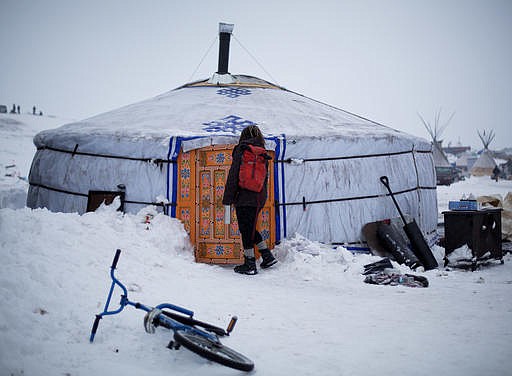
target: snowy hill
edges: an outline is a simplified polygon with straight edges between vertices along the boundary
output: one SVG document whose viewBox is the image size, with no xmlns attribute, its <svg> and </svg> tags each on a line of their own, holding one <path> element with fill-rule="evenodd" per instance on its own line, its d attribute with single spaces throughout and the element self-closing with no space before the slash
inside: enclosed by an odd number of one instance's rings
<svg viewBox="0 0 512 376">
<path fill-rule="evenodd" d="M 15 209 L 24 207 L 25 205 L 28 186 L 27 180 L 33 156 L 36 150 L 32 140 L 35 134 L 42 130 L 47 129 L 55 128 L 72 120 L 47 116 L 43 116 L 24 114 L 0 114 L 0 208 L 8 207 Z"/>
<path fill-rule="evenodd" d="M 275 251 L 279 263 L 269 270 L 262 270 L 256 277 L 234 274 L 231 268 L 196 263 L 181 222 L 160 214 L 153 219 L 148 230 L 142 215 L 122 215 L 109 206 L 85 215 L 52 213 L 44 209 L 28 210 L 13 192 L 26 192 L 26 178 L 34 150 L 31 140 L 36 131 L 66 123 L 56 119 L 23 115 L 0 115 L 0 161 L 1 165 L 0 196 L 6 198 L 0 213 L 0 299 L 0 375 L 239 375 L 243 373 L 207 361 L 186 350 L 172 351 L 165 348 L 172 334 L 162 329 L 151 335 L 144 332 L 142 312 L 129 307 L 119 315 L 106 317 L 101 321 L 94 345 L 88 342 L 94 315 L 102 311 L 109 285 L 109 267 L 116 248 L 124 250 L 117 268 L 119 278 L 127 284 L 131 298 L 149 305 L 167 302 L 193 309 L 197 318 L 224 327 L 232 315 L 240 317 L 236 329 L 223 343 L 245 354 L 255 362 L 254 374 L 269 376 L 300 375 L 507 375 L 512 367 L 510 348 L 512 309 L 512 256 L 507 254 L 503 265 L 495 263 L 473 272 L 444 268 L 416 274 L 429 278 L 429 288 L 365 285 L 362 273 L 364 265 L 380 259 L 370 255 L 354 255 L 341 247 L 334 249 L 296 235 L 280 244 Z M 504 194 L 512 189 L 512 183 L 504 181 L 495 182 L 488 178 L 472 178 L 438 190 L 439 210 L 446 210 L 448 201 L 469 194 Z M 445 251 L 437 246 L 434 251 L 440 259 Z M 410 269 L 394 264 L 398 271 L 411 273 Z M 3 176 L 12 169 L 17 172 L 12 176 Z"/>
</svg>

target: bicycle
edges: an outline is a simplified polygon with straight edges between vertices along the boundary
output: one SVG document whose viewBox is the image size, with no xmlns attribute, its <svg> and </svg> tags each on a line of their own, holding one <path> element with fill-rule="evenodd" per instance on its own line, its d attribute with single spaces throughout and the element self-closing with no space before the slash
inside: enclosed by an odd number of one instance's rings
<svg viewBox="0 0 512 376">
<path fill-rule="evenodd" d="M 146 332 L 151 333 L 155 332 L 156 327 L 162 327 L 174 331 L 173 338 L 166 347 L 172 350 L 178 350 L 182 346 L 202 357 L 228 367 L 248 372 L 254 368 L 254 364 L 249 358 L 222 344 L 218 337 L 229 336 L 233 330 L 238 319 L 234 315 L 225 329 L 194 319 L 194 312 L 182 307 L 168 303 L 164 303 L 151 307 L 128 299 L 128 291 L 124 284 L 115 277 L 115 270 L 122 250 L 117 249 L 110 270 L 110 276 L 112 281 L 103 312 L 96 315 L 90 335 L 90 344 L 94 341 L 100 320 L 105 316 L 119 314 L 127 305 L 145 311 L 144 324 Z M 108 310 L 116 284 L 122 291 L 119 308 Z"/>
</svg>

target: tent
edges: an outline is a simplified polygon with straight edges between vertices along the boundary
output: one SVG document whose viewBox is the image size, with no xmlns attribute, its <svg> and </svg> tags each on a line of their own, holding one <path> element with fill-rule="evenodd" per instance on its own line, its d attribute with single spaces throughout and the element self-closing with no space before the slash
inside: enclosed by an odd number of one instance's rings
<svg viewBox="0 0 512 376">
<path fill-rule="evenodd" d="M 451 167 L 451 165 L 447 157 L 444 153 L 442 149 L 442 141 L 434 141 L 436 142 L 432 142 L 432 150 L 434 162 L 435 167 Z"/>
<path fill-rule="evenodd" d="M 471 175 L 478 176 L 492 176 L 494 168 L 497 166 L 495 161 L 489 149 L 489 145 L 493 140 L 495 136 L 493 130 L 486 134 L 484 129 L 483 133 L 477 132 L 483 144 L 484 148 L 482 152 L 476 161 L 473 165 L 470 171 Z"/>
<path fill-rule="evenodd" d="M 469 151 L 465 151 L 467 152 L 462 153 L 456 161 L 456 167 L 457 167 L 465 171 L 469 171 L 472 167 L 476 161 L 478 157 L 475 153 Z"/>
<path fill-rule="evenodd" d="M 442 140 L 440 140 L 441 135 L 448 125 L 453 117 L 455 113 L 451 114 L 446 122 L 440 127 L 440 122 L 441 114 L 442 110 L 440 108 L 435 117 L 433 125 L 427 121 L 419 114 L 418 115 L 431 138 L 432 142 L 432 150 L 435 168 L 440 168 L 451 167 L 450 163 L 442 148 Z"/>
<path fill-rule="evenodd" d="M 136 213 L 150 204 L 182 221 L 196 248 L 197 261 L 235 263 L 241 258 L 238 230 L 233 210 L 225 209 L 221 203 L 225 180 L 231 161 L 231 151 L 244 127 L 255 123 L 262 129 L 273 158 L 270 174 L 269 197 L 260 219 L 260 231 L 272 246 L 285 238 L 298 233 L 311 239 L 330 244 L 343 244 L 355 250 L 367 247 L 361 231 L 365 223 L 399 216 L 379 177 L 386 174 L 402 210 L 417 221 L 425 235 L 434 235 L 437 225 L 437 207 L 435 174 L 430 144 L 426 140 L 412 136 L 335 107 L 325 104 L 253 76 L 229 74 L 219 61 L 219 71 L 207 79 L 189 83 L 161 95 L 52 130 L 41 131 L 34 139 L 37 150 L 30 172 L 27 205 L 32 208 L 45 207 L 55 211 L 84 213 L 95 208 L 90 203 L 98 193 L 100 199 L 111 193 L 121 195 L 124 211 Z"/>
<path fill-rule="evenodd" d="M 437 113 L 434 120 L 434 125 L 427 121 L 419 114 L 418 114 L 427 131 L 431 137 L 432 143 L 432 151 L 436 174 L 436 183 L 439 185 L 449 185 L 454 182 L 457 177 L 457 173 L 448 159 L 442 148 L 442 140 L 439 139 L 442 133 L 448 125 L 455 113 L 452 113 L 444 124 L 445 125 L 440 126 L 441 108 Z"/>
</svg>

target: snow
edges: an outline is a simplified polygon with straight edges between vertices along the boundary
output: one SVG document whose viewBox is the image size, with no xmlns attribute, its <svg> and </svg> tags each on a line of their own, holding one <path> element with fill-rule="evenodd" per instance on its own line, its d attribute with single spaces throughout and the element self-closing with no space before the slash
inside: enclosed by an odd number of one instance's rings
<svg viewBox="0 0 512 376">
<path fill-rule="evenodd" d="M 32 140 L 35 134 L 43 130 L 50 128 L 55 128 L 69 121 L 69 119 L 63 119 L 50 116 L 43 116 L 23 114 L 16 115 L 6 114 L 0 114 L 0 208 L 6 207 L 15 209 L 24 207 L 26 202 L 26 197 L 28 189 L 27 179 L 33 157 L 36 150 Z"/>
<path fill-rule="evenodd" d="M 242 373 L 205 360 L 186 350 L 172 351 L 165 348 L 172 334 L 160 328 L 153 336 L 143 331 L 143 313 L 130 307 L 118 315 L 106 317 L 101 321 L 94 344 L 88 342 L 94 315 L 102 311 L 110 284 L 109 269 L 116 248 L 123 249 L 116 273 L 128 287 L 130 299 L 152 305 L 168 302 L 192 309 L 198 319 L 224 327 L 235 314 L 239 319 L 235 331 L 221 342 L 248 356 L 256 363 L 253 374 L 266 375 L 492 375 L 511 374 L 512 255 L 506 254 L 503 265 L 497 262 L 473 272 L 444 268 L 418 273 L 429 279 L 429 288 L 410 288 L 402 286 L 376 286 L 363 283 L 363 265 L 380 259 L 370 255 L 354 255 L 340 247 L 334 249 L 296 234 L 274 249 L 279 263 L 269 270 L 261 270 L 257 277 L 234 274 L 231 268 L 196 263 L 181 222 L 160 214 L 154 216 L 149 227 L 143 223 L 148 208 L 135 215 L 121 215 L 113 205 L 85 215 L 53 213 L 45 209 L 12 208 L 6 207 L 14 191 L 26 189 L 25 180 L 1 175 L 0 197 L 4 197 L 0 211 L 0 252 L 2 263 L 0 274 L 0 375 L 238 375 Z M 21 124 L 7 132 L 2 122 L 0 162 L 3 168 L 14 159 L 21 177 L 26 176 L 33 149 L 28 143 L 30 133 L 35 135 L 35 118 L 25 118 L 22 123 L 33 129 L 20 132 Z M 438 187 L 439 211 L 446 210 L 448 201 L 471 193 L 475 195 L 504 194 L 512 189 L 511 182 L 472 177 L 447 187 Z M 439 259 L 444 250 L 437 246 L 434 251 Z M 394 265 L 403 272 L 412 273 L 407 267 Z"/>
</svg>

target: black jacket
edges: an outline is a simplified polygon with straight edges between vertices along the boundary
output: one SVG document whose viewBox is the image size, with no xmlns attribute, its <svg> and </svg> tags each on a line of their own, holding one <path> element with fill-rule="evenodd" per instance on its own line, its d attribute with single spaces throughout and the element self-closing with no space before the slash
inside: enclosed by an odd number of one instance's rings
<svg viewBox="0 0 512 376">
<path fill-rule="evenodd" d="M 245 140 L 234 147 L 232 154 L 232 164 L 229 171 L 222 202 L 225 205 L 244 206 L 263 207 L 267 198 L 268 168 L 268 160 L 267 163 L 267 176 L 263 188 L 261 192 L 255 192 L 240 188 L 238 184 L 239 178 L 239 173 L 243 151 L 248 148 L 248 144 L 261 147 L 265 146 L 259 143 L 256 138 Z"/>
</svg>

